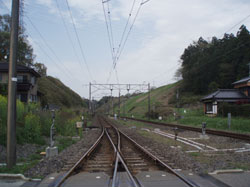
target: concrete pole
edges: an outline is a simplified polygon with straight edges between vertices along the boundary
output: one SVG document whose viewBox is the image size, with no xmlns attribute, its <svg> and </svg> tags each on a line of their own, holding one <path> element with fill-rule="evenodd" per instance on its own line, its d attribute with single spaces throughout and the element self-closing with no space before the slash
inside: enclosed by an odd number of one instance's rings
<svg viewBox="0 0 250 187">
<path fill-rule="evenodd" d="M 91 81 L 89 84 L 89 116 L 91 113 Z"/>
<path fill-rule="evenodd" d="M 10 53 L 9 66 L 8 97 L 8 105 L 7 126 L 7 166 L 9 169 L 15 166 L 16 162 L 16 90 L 17 74 L 16 70 L 18 45 L 18 39 L 19 17 L 19 0 L 12 0 L 12 7 L 11 24 L 10 45 Z"/>
<path fill-rule="evenodd" d="M 119 92 L 119 107 L 118 116 L 120 119 L 120 89 Z"/>
</svg>

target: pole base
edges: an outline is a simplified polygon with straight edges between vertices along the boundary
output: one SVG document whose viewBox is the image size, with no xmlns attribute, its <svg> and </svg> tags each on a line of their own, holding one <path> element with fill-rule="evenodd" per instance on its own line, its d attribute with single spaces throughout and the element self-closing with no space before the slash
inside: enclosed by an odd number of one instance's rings
<svg viewBox="0 0 250 187">
<path fill-rule="evenodd" d="M 47 147 L 46 150 L 46 158 L 54 157 L 54 156 L 58 155 L 58 147 Z"/>
</svg>

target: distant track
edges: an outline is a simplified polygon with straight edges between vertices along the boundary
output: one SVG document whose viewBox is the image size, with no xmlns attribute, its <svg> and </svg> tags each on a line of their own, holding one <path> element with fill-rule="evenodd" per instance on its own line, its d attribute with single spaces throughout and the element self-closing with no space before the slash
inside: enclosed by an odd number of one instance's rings
<svg viewBox="0 0 250 187">
<path fill-rule="evenodd" d="M 142 122 L 150 124 L 162 125 L 162 126 L 177 127 L 180 129 L 189 130 L 189 131 L 202 132 L 202 128 L 188 126 L 175 124 L 166 123 L 151 121 L 140 119 L 126 117 L 122 117 L 120 118 L 125 118 L 130 120 Z M 246 134 L 230 132 L 226 131 L 216 130 L 210 129 L 206 129 L 206 133 L 209 134 L 221 136 L 233 138 L 238 139 L 249 141 L 250 141 L 250 135 Z"/>
</svg>

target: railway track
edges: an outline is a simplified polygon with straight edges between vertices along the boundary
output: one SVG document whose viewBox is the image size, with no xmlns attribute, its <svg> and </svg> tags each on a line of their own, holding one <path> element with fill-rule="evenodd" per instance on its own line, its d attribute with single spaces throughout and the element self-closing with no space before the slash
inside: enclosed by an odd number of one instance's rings
<svg viewBox="0 0 250 187">
<path fill-rule="evenodd" d="M 113 126 L 111 121 L 106 118 L 100 116 L 98 117 L 99 123 L 103 125 L 101 135 L 95 143 L 83 156 L 72 168 L 61 176 L 55 181 L 53 186 L 67 186 L 67 182 L 71 178 L 80 174 L 82 175 L 90 173 L 105 173 L 109 178 L 108 185 L 102 185 L 105 186 L 110 186 L 114 187 L 123 186 L 127 186 L 136 187 L 145 186 L 141 180 L 136 177 L 143 172 L 163 172 L 162 176 L 167 176 L 163 173 L 167 173 L 173 177 L 175 177 L 178 182 L 179 186 L 188 186 L 195 187 L 199 185 L 197 185 L 179 173 L 178 173 L 169 166 L 162 160 L 148 151 L 136 142 Z M 165 186 L 168 186 L 167 182 Z M 68 184 L 70 187 L 70 182 Z"/>
<path fill-rule="evenodd" d="M 163 126 L 167 126 L 175 128 L 176 127 L 180 129 L 192 131 L 198 132 L 202 132 L 202 128 L 187 126 L 183 125 L 173 124 L 159 122 L 151 121 L 140 119 L 125 117 L 121 117 L 130 120 L 142 122 L 150 124 L 154 124 Z M 228 137 L 232 138 L 239 139 L 247 141 L 250 141 L 250 135 L 246 134 L 230 132 L 226 131 L 216 130 L 210 129 L 206 129 L 206 133 L 209 134 L 221 136 Z"/>
</svg>

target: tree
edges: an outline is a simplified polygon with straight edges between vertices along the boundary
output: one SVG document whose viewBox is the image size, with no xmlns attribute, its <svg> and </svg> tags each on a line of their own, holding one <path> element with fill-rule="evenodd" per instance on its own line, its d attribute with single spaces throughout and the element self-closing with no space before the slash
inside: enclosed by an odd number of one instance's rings
<svg viewBox="0 0 250 187">
<path fill-rule="evenodd" d="M 248 67 L 247 65 L 250 61 L 250 34 L 246 27 L 243 24 L 238 31 L 236 37 L 232 34 L 225 34 L 222 39 L 218 39 L 214 36 L 210 42 L 209 42 L 200 37 L 198 41 L 194 42 L 187 47 L 184 52 L 181 56 L 181 61 L 182 65 L 177 74 L 180 78 L 180 72 L 183 79 L 182 89 L 188 92 L 192 92 L 198 94 L 204 94 L 216 88 L 233 88 L 232 82 L 236 81 L 244 77 L 248 76 Z"/>
<path fill-rule="evenodd" d="M 29 43 L 27 39 L 27 35 L 25 35 L 25 28 L 23 27 L 19 29 L 18 46 L 18 53 L 17 62 L 18 64 L 22 64 L 28 66 L 33 66 L 34 61 L 35 57 L 33 53 L 33 49 L 31 45 Z M 0 53 L 1 51 L 0 57 L 0 61 L 9 61 L 10 45 L 10 21 L 11 19 L 9 15 L 0 15 Z"/>
</svg>

